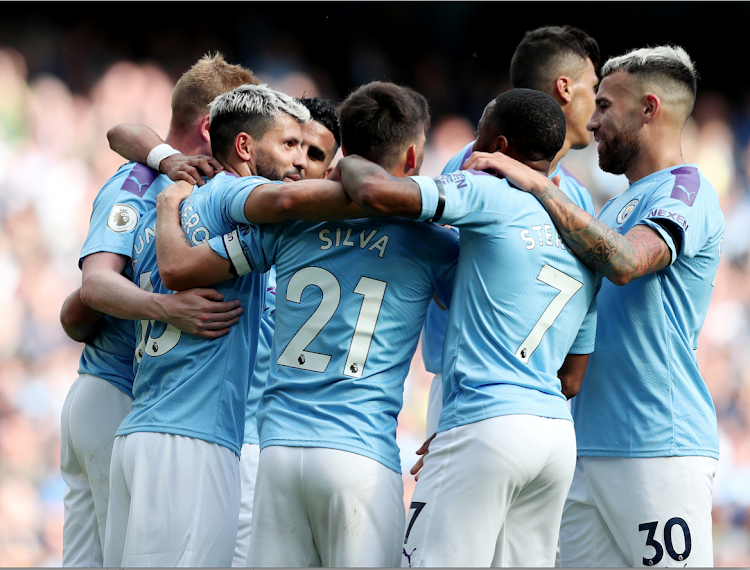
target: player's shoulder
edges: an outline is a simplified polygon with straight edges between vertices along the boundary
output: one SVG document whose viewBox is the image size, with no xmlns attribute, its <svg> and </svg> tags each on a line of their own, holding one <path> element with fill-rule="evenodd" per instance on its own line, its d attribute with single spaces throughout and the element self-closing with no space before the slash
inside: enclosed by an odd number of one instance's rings
<svg viewBox="0 0 750 570">
<path fill-rule="evenodd" d="M 580 207 L 584 209 L 592 215 L 595 215 L 593 203 L 589 190 L 575 175 L 562 164 L 560 164 L 550 176 L 551 179 L 556 175 L 560 175 L 560 187 L 563 192 Z"/>
<path fill-rule="evenodd" d="M 99 192 L 99 195 L 110 193 L 123 191 L 132 194 L 137 197 L 142 198 L 151 186 L 162 174 L 143 164 L 131 161 L 120 166 L 117 171 L 102 187 Z"/>
<path fill-rule="evenodd" d="M 460 170 L 463 164 L 471 155 L 473 151 L 473 147 L 476 141 L 472 141 L 465 146 L 447 162 L 441 174 Z"/>
<path fill-rule="evenodd" d="M 684 164 L 665 169 L 649 175 L 640 181 L 641 193 L 645 196 L 652 196 L 656 198 L 669 198 L 683 203 L 689 207 L 700 201 L 703 208 L 710 207 L 720 209 L 718 194 L 715 188 L 695 164 Z"/>
</svg>

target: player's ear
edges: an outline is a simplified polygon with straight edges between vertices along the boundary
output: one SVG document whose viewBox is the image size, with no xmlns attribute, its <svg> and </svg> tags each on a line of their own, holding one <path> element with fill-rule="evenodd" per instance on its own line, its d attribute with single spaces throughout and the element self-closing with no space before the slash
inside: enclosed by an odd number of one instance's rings
<svg viewBox="0 0 750 570">
<path fill-rule="evenodd" d="M 210 143 L 210 134 L 209 115 L 207 114 L 201 118 L 199 125 L 199 131 L 202 138 L 206 141 Z"/>
<path fill-rule="evenodd" d="M 571 88 L 572 83 L 570 79 L 566 76 L 562 76 L 557 78 L 554 88 L 554 94 L 556 98 L 566 103 L 570 102 L 572 97 Z"/>
<path fill-rule="evenodd" d="M 245 132 L 241 132 L 235 137 L 234 148 L 236 153 L 241 160 L 245 162 L 251 161 L 255 156 L 255 143 L 252 137 Z"/>
<path fill-rule="evenodd" d="M 406 152 L 405 161 L 405 171 L 409 171 L 415 169 L 417 165 L 417 144 L 412 144 L 414 145 L 409 146 Z"/>
<path fill-rule="evenodd" d="M 495 148 L 492 152 L 499 152 L 503 154 L 507 154 L 508 146 L 509 148 L 509 143 L 507 139 L 504 135 L 499 135 L 495 142 Z"/>
<path fill-rule="evenodd" d="M 642 103 L 643 105 L 643 123 L 646 124 L 650 123 L 660 111 L 661 103 L 659 97 L 654 94 L 647 94 L 643 99 Z"/>
</svg>

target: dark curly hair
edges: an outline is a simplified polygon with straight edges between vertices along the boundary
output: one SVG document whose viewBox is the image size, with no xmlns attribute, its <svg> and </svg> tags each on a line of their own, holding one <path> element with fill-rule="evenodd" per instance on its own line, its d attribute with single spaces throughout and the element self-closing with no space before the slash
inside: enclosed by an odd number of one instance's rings
<svg viewBox="0 0 750 570">
<path fill-rule="evenodd" d="M 566 133 L 566 123 L 565 116 L 561 108 L 552 97 L 540 91 L 529 89 L 513 89 L 498 96 L 484 118 L 498 133 L 504 135 L 512 147 L 519 153 L 532 160 L 552 160 L 562 147 Z"/>
<path fill-rule="evenodd" d="M 325 100 L 315 97 L 303 97 L 298 101 L 307 108 L 311 115 L 312 120 L 319 122 L 329 130 L 333 135 L 335 139 L 335 144 L 333 149 L 332 156 L 335 155 L 341 144 L 341 130 L 339 114 L 335 107 Z"/>
</svg>

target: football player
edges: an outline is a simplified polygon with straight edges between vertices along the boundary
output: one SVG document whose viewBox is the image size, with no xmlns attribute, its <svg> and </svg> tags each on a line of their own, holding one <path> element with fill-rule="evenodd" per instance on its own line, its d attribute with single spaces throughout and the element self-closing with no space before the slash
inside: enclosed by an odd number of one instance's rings
<svg viewBox="0 0 750 570">
<path fill-rule="evenodd" d="M 713 566 L 711 498 L 719 451 L 715 409 L 696 362 L 695 349 L 712 293 L 723 241 L 724 221 L 715 189 L 694 164 L 684 164 L 680 138 L 696 97 L 697 76 L 693 62 L 682 48 L 668 45 L 635 50 L 605 62 L 596 101 L 596 109 L 588 124 L 598 144 L 599 164 L 604 171 L 626 175 L 631 186 L 608 202 L 596 219 L 578 207 L 547 179 L 504 156 L 476 155 L 466 163 L 469 168 L 492 167 L 535 196 L 549 212 L 566 243 L 590 267 L 605 277 L 598 300 L 600 314 L 594 350 L 580 391 L 572 403 L 579 452 L 576 473 L 565 508 L 561 533 L 561 563 L 565 566 Z"/>
</svg>

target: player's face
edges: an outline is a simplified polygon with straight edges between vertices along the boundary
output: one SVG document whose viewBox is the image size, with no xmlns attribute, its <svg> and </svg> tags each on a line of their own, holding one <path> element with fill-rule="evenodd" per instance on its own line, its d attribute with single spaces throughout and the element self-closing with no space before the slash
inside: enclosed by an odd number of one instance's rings
<svg viewBox="0 0 750 570">
<path fill-rule="evenodd" d="M 333 158 L 333 151 L 335 144 L 335 138 L 332 132 L 322 124 L 313 120 L 301 126 L 303 137 L 302 149 L 306 155 L 307 161 L 307 165 L 301 172 L 301 179 L 318 179 L 324 177 Z"/>
<path fill-rule="evenodd" d="M 591 140 L 591 135 L 586 128 L 588 122 L 595 110 L 595 98 L 599 81 L 592 61 L 587 58 L 585 70 L 580 74 L 571 88 L 571 101 L 566 116 L 568 135 L 571 141 L 571 148 L 580 149 L 588 146 Z"/>
<path fill-rule="evenodd" d="M 631 79 L 626 72 L 614 72 L 603 79 L 597 93 L 595 110 L 586 128 L 593 132 L 595 140 L 598 144 L 599 164 L 602 170 L 615 174 L 624 174 L 637 158 L 640 148 L 640 124 L 637 119 L 639 110 L 638 103 L 640 98 Z"/>
<path fill-rule="evenodd" d="M 307 160 L 302 148 L 303 136 L 300 124 L 292 116 L 285 113 L 280 113 L 273 127 L 258 141 L 256 161 L 256 168 L 258 175 L 273 180 L 282 180 L 286 182 L 302 179 L 301 173 L 307 166 Z"/>
</svg>

